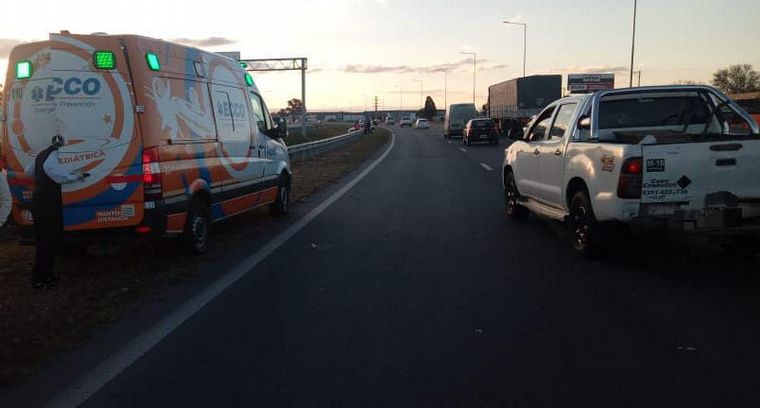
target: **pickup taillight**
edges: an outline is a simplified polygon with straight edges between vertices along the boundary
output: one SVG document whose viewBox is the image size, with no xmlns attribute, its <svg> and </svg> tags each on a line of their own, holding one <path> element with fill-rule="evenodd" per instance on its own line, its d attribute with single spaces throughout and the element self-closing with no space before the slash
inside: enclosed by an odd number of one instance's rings
<svg viewBox="0 0 760 408">
<path fill-rule="evenodd" d="M 632 199 L 636 199 L 641 198 L 642 183 L 643 175 L 643 162 L 641 157 L 633 157 L 625 160 L 623 163 L 620 174 L 617 193 L 619 198 Z"/>
<path fill-rule="evenodd" d="M 159 151 L 157 147 L 152 148 L 147 148 L 143 150 L 142 159 L 143 178 L 144 198 L 145 201 L 155 201 L 163 198 L 163 192 L 162 177 L 160 165 Z"/>
</svg>

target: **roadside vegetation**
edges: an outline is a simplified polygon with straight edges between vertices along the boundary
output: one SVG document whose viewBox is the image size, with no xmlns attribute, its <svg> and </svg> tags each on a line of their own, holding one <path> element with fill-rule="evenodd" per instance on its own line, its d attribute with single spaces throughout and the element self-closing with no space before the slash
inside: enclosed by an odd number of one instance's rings
<svg viewBox="0 0 760 408">
<path fill-rule="evenodd" d="M 260 234 L 264 226 L 277 221 L 270 217 L 266 207 L 215 225 L 212 231 L 214 243 L 209 253 L 199 257 L 188 257 L 177 251 L 174 240 L 163 240 L 136 242 L 120 248 L 117 256 L 110 250 L 95 252 L 92 247 L 88 254 L 63 256 L 58 257 L 56 271 L 61 277 L 61 285 L 56 289 L 40 293 L 30 290 L 30 271 L 33 265 L 34 247 L 19 245 L 15 239 L 0 238 L 0 320 L 0 387 L 6 387 L 30 375 L 42 363 L 56 353 L 66 350 L 92 335 L 95 328 L 118 320 L 138 308 L 148 292 L 160 298 L 161 292 L 174 285 L 197 276 L 203 265 L 218 262 L 224 255 L 244 242 L 268 239 Z M 295 206 L 357 168 L 386 144 L 391 133 L 380 128 L 374 134 L 357 139 L 335 150 L 313 158 L 292 162 L 294 176 L 291 200 Z M 330 134 L 326 125 L 320 134 Z M 344 132 L 347 126 L 340 124 Z"/>
</svg>

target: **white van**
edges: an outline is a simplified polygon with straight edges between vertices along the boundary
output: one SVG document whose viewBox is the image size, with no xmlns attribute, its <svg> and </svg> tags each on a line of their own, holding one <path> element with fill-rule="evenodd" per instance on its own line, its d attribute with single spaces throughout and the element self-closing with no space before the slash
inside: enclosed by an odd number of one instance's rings
<svg viewBox="0 0 760 408">
<path fill-rule="evenodd" d="M 477 117 L 478 115 L 474 103 L 464 103 L 462 104 L 454 104 L 450 105 L 445 118 L 444 127 L 444 135 L 446 138 L 457 137 L 462 137 L 465 125 L 468 121 Z"/>
</svg>

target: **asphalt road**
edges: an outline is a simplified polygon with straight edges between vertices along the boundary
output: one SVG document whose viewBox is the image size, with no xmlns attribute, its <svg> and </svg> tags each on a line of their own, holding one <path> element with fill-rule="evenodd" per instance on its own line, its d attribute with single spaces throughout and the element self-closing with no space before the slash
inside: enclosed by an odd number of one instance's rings
<svg viewBox="0 0 760 408">
<path fill-rule="evenodd" d="M 499 170 L 504 146 L 466 146 L 440 138 L 440 130 L 397 130 L 396 145 L 386 159 L 365 178 L 306 227 L 92 397 L 86 406 L 432 407 L 577 406 L 759 406 L 760 395 L 760 261 L 731 261 L 708 243 L 640 236 L 606 259 L 590 262 L 575 257 L 560 226 L 534 217 L 522 223 L 504 220 Z"/>
</svg>

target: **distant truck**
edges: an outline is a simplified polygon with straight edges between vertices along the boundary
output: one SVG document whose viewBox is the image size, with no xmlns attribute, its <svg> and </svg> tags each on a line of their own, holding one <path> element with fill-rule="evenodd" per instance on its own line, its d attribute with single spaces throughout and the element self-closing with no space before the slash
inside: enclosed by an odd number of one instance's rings
<svg viewBox="0 0 760 408">
<path fill-rule="evenodd" d="M 499 128 L 507 135 L 511 129 L 522 128 L 529 120 L 531 116 L 538 114 L 546 106 L 562 97 L 562 75 L 535 75 L 510 80 L 490 86 L 488 100 L 488 114 L 497 124 Z"/>
</svg>

